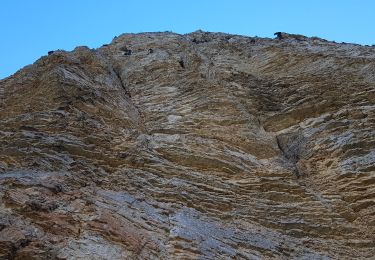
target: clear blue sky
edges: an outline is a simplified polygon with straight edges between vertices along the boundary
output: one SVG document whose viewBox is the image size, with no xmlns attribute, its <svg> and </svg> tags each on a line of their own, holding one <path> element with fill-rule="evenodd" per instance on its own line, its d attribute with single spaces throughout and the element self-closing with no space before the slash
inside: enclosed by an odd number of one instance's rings
<svg viewBox="0 0 375 260">
<path fill-rule="evenodd" d="M 75 46 L 84 45 L 94 48 L 111 41 L 113 37 L 125 32 L 172 31 L 179 33 L 185 33 L 201 29 L 207 31 L 216 31 L 253 36 L 272 37 L 274 32 L 282 31 L 320 37 L 339 42 L 351 42 L 363 44 L 375 44 L 375 0 L 256 0 L 184 0 L 135 0 L 131 1 L 101 0 L 0 0 L 0 79 L 8 76 L 27 64 L 33 63 L 36 59 L 45 54 L 50 50 L 59 49 L 72 50 Z"/>
</svg>

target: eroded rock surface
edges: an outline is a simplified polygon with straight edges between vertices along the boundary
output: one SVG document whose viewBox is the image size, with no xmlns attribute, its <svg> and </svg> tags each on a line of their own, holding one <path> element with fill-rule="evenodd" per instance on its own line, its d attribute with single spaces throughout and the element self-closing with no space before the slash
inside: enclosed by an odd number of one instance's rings
<svg viewBox="0 0 375 260">
<path fill-rule="evenodd" d="M 330 259 L 375 258 L 375 48 L 349 44 L 338 44 L 320 39 L 282 33 L 276 40 L 198 31 L 187 35 L 163 33 L 123 34 L 109 44 L 94 50 L 79 46 L 73 52 L 55 51 L 0 82 L 0 257 L 6 259 L 290 259 Z"/>
</svg>

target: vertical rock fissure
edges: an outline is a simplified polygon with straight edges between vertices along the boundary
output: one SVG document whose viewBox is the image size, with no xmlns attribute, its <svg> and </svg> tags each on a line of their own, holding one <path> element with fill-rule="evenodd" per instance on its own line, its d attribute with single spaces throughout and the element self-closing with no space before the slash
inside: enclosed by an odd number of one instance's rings
<svg viewBox="0 0 375 260">
<path fill-rule="evenodd" d="M 118 70 L 114 68 L 112 68 L 114 73 L 119 81 L 121 85 L 121 86 L 125 91 L 126 95 L 129 95 L 127 96 L 131 97 L 131 95 L 129 91 L 126 87 L 122 79 Z"/>
<path fill-rule="evenodd" d="M 300 158 L 300 152 L 301 146 L 300 148 L 301 143 L 297 139 L 290 141 L 289 139 L 286 143 L 285 141 L 287 141 L 279 135 L 277 135 L 276 138 L 276 142 L 278 147 L 281 152 L 283 158 L 284 158 L 288 161 L 290 166 L 289 166 L 294 174 L 295 174 L 297 178 L 301 178 L 301 174 L 297 166 L 297 164 Z"/>
</svg>

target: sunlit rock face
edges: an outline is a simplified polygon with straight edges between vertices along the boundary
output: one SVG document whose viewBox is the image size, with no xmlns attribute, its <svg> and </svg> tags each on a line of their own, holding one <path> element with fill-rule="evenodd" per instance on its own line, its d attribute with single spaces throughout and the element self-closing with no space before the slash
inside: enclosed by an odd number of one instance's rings
<svg viewBox="0 0 375 260">
<path fill-rule="evenodd" d="M 282 33 L 275 39 L 256 38 L 198 31 L 187 35 L 164 33 L 123 34 L 99 49 L 80 47 L 71 52 L 55 51 L 0 82 L 0 259 L 338 259 L 375 258 L 375 48 L 350 44 L 338 44 L 320 39 Z"/>
</svg>

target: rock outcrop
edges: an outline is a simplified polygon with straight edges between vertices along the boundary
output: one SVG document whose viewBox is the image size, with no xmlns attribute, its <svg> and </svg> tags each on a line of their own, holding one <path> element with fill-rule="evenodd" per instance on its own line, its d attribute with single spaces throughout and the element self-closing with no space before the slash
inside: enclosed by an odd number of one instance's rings
<svg viewBox="0 0 375 260">
<path fill-rule="evenodd" d="M 79 47 L 71 52 L 55 51 L 0 82 L 0 258 L 7 259 L 289 259 L 328 259 L 375 258 L 375 47 L 341 44 L 320 39 L 282 33 L 276 39 L 258 38 L 198 31 L 190 34 L 158 33 L 124 34 L 98 49 Z"/>
</svg>

